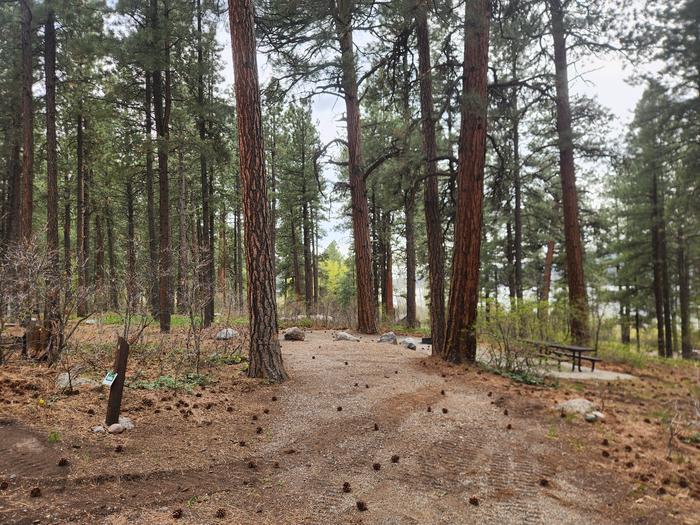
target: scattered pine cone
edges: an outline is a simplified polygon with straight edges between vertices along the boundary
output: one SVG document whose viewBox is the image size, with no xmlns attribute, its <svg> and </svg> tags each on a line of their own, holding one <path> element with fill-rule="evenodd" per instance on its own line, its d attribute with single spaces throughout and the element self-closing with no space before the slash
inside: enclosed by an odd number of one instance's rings
<svg viewBox="0 0 700 525">
<path fill-rule="evenodd" d="M 177 509 L 172 512 L 172 518 L 175 519 L 179 519 L 182 517 L 183 513 L 182 509 Z"/>
<path fill-rule="evenodd" d="M 345 493 L 350 493 L 351 491 L 351 487 L 349 482 L 344 482 L 342 487 L 342 491 Z"/>
<path fill-rule="evenodd" d="M 360 500 L 359 499 L 356 503 L 357 509 L 362 512 L 367 510 L 367 506 L 365 502 Z"/>
<path fill-rule="evenodd" d="M 217 518 L 222 519 L 226 517 L 226 513 L 225 509 L 221 508 L 220 508 L 216 511 L 215 516 Z"/>
</svg>

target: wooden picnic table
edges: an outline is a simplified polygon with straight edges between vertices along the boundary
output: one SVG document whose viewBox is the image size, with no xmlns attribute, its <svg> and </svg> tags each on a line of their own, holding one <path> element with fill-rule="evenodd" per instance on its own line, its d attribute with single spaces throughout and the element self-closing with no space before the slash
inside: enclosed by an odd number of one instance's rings
<svg viewBox="0 0 700 525">
<path fill-rule="evenodd" d="M 581 360 L 591 361 L 591 371 L 594 371 L 596 362 L 601 360 L 600 358 L 588 355 L 584 356 L 584 354 L 591 354 L 595 352 L 593 348 L 547 341 L 540 341 L 524 339 L 522 341 L 547 350 L 553 350 L 555 353 L 569 357 L 572 362 L 572 373 L 578 366 L 578 371 L 581 372 Z"/>
</svg>

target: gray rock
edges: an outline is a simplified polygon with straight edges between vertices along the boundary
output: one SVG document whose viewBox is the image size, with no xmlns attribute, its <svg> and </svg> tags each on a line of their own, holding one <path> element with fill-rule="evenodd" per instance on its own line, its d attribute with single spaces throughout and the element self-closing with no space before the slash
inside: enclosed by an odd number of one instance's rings
<svg viewBox="0 0 700 525">
<path fill-rule="evenodd" d="M 605 415 L 602 412 L 598 411 L 593 411 L 591 412 L 586 414 L 585 417 L 586 421 L 593 422 L 605 419 Z"/>
<path fill-rule="evenodd" d="M 218 340 L 227 340 L 238 337 L 238 335 L 239 335 L 237 331 L 231 328 L 226 328 L 221 330 L 216 334 L 215 339 Z"/>
<path fill-rule="evenodd" d="M 303 341 L 305 338 L 305 332 L 297 327 L 290 327 L 283 332 L 285 340 L 298 341 Z"/>
<path fill-rule="evenodd" d="M 88 325 L 96 325 L 98 324 L 98 320 L 94 319 L 85 319 L 87 320 L 83 321 L 83 324 Z"/>
<path fill-rule="evenodd" d="M 565 414 L 580 414 L 584 415 L 594 411 L 596 407 L 591 401 L 583 398 L 576 398 L 574 399 L 568 400 L 556 406 L 557 409 Z"/>
<path fill-rule="evenodd" d="M 119 423 L 115 423 L 111 425 L 110 425 L 107 430 L 110 434 L 121 434 L 125 430 L 123 426 Z"/>
<path fill-rule="evenodd" d="M 361 340 L 360 339 L 345 332 L 337 332 L 333 334 L 333 335 L 334 340 L 343 341 L 347 341 L 358 342 Z"/>
<path fill-rule="evenodd" d="M 396 336 L 394 332 L 388 332 L 381 335 L 379 341 L 377 341 L 381 343 L 398 344 L 397 336 Z"/>
<path fill-rule="evenodd" d="M 104 427 L 102 425 L 99 425 L 92 427 L 91 430 L 93 433 L 104 433 L 105 431 Z"/>
<path fill-rule="evenodd" d="M 135 426 L 133 421 L 131 418 L 124 416 L 119 416 L 119 419 L 118 424 L 122 426 L 124 430 L 132 430 Z"/>
<path fill-rule="evenodd" d="M 97 388 L 101 385 L 97 381 L 87 378 L 79 377 L 79 374 L 82 372 L 83 368 L 79 366 L 75 366 L 68 372 L 64 372 L 58 375 L 55 383 L 57 388 L 61 390 L 67 390 L 71 387 L 76 388 L 80 386 L 88 386 L 92 388 Z"/>
<path fill-rule="evenodd" d="M 416 350 L 417 346 L 416 345 L 416 341 L 412 338 L 404 338 L 401 343 L 402 345 L 408 349 L 412 350 Z"/>
</svg>

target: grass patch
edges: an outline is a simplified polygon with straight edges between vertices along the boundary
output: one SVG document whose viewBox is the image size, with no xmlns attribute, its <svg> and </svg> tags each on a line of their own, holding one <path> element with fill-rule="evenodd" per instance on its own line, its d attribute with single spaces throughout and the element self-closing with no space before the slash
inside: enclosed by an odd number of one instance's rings
<svg viewBox="0 0 700 525">
<path fill-rule="evenodd" d="M 208 384 L 207 378 L 199 374 L 191 373 L 186 375 L 183 379 L 178 379 L 171 376 L 160 376 L 156 379 L 151 381 L 145 380 L 136 380 L 129 383 L 128 386 L 134 389 L 157 390 L 190 390 L 195 387 Z"/>
<path fill-rule="evenodd" d="M 486 365 L 482 365 L 484 369 L 492 373 L 506 377 L 518 383 L 524 384 L 541 386 L 545 385 L 545 378 L 541 375 L 532 371 L 511 371 Z"/>
<path fill-rule="evenodd" d="M 226 356 L 218 354 L 214 354 L 209 357 L 208 361 L 213 365 L 236 365 L 247 361 L 246 357 L 238 354 L 228 355 Z"/>
</svg>

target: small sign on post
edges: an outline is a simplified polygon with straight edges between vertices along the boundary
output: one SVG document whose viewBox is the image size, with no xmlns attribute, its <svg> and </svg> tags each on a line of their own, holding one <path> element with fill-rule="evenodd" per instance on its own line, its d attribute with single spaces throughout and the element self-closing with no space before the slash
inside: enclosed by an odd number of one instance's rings
<svg viewBox="0 0 700 525">
<path fill-rule="evenodd" d="M 106 419 L 105 421 L 108 426 L 118 422 L 125 378 L 129 348 L 128 342 L 123 338 L 119 336 L 114 365 L 114 371 L 107 374 L 103 381 L 104 385 L 113 373 L 110 385 L 110 390 L 107 409 Z"/>
<path fill-rule="evenodd" d="M 106 386 L 111 387 L 115 380 L 117 376 L 117 372 L 109 371 L 105 376 L 102 382 L 102 384 Z"/>
</svg>

